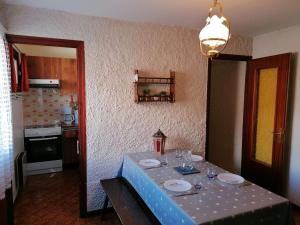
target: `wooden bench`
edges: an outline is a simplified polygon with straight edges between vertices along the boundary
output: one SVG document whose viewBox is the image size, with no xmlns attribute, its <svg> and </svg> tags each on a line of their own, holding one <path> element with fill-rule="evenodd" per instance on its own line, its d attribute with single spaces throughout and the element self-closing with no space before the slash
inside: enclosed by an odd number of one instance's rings
<svg viewBox="0 0 300 225">
<path fill-rule="evenodd" d="M 108 201 L 110 201 L 122 224 L 125 225 L 155 225 L 160 223 L 147 206 L 131 185 L 123 178 L 114 178 L 112 179 L 108 179 L 100 181 L 103 188 L 106 194 L 103 210 L 102 219 L 104 215 L 108 205 Z"/>
</svg>

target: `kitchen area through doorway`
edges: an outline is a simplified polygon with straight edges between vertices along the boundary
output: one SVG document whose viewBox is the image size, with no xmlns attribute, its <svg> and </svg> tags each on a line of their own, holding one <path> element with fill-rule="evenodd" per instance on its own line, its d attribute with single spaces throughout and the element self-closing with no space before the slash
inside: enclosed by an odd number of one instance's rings
<svg viewBox="0 0 300 225">
<path fill-rule="evenodd" d="M 79 121 L 78 106 L 78 86 L 77 61 L 76 48 L 57 47 L 25 44 L 12 44 L 13 60 L 13 65 L 11 69 L 14 70 L 16 90 L 12 98 L 14 149 L 15 172 L 13 183 L 13 197 L 17 215 L 24 214 L 24 198 L 34 200 L 36 196 L 42 193 L 49 193 L 49 196 L 44 196 L 44 201 L 48 199 L 53 199 L 49 188 L 55 189 L 55 185 L 60 185 L 65 182 L 68 176 L 69 182 L 76 186 L 74 193 L 74 197 L 78 202 L 79 188 L 79 143 L 78 138 L 79 130 L 78 125 Z M 21 207 L 17 204 L 22 201 Z"/>
</svg>

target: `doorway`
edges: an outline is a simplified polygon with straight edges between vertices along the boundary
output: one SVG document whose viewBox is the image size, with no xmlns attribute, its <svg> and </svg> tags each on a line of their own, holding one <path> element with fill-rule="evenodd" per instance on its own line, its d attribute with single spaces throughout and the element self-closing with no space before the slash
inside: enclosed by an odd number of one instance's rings
<svg viewBox="0 0 300 225">
<path fill-rule="evenodd" d="M 251 60 L 251 57 L 226 55 L 220 55 L 219 57 L 209 60 L 208 67 L 207 129 L 206 144 L 206 159 L 231 172 L 240 174 L 247 179 L 269 190 L 279 194 L 283 194 L 284 178 L 284 172 L 286 168 L 286 148 L 285 141 L 288 94 L 288 83 L 290 74 L 291 53 L 284 54 Z M 242 91 L 238 91 L 240 87 L 245 89 Z M 230 63 L 222 60 L 230 60 Z M 237 73 L 243 67 L 242 72 Z M 229 73 L 234 71 L 235 75 Z M 240 66 L 243 60 L 244 65 Z"/>
<path fill-rule="evenodd" d="M 75 49 L 76 56 L 77 60 L 77 66 L 75 67 L 77 74 L 77 85 L 78 112 L 79 117 L 78 124 L 78 139 L 79 141 L 77 145 L 78 146 L 79 160 L 79 198 L 80 216 L 84 218 L 87 214 L 86 183 L 86 114 L 85 91 L 85 78 L 84 49 L 84 45 L 83 41 L 66 40 L 62 39 L 46 38 L 26 36 L 23 36 L 7 34 L 6 37 L 9 45 L 28 45 L 51 46 L 56 47 L 71 48 Z M 70 146 L 69 144 L 66 145 Z"/>
<path fill-rule="evenodd" d="M 251 57 L 234 55 L 225 55 L 223 54 L 218 57 L 209 60 L 208 91 L 207 127 L 206 148 L 206 152 L 207 160 L 231 172 L 239 174 L 241 173 L 242 151 L 242 138 L 243 116 L 244 91 L 246 72 L 247 60 L 251 60 Z"/>
</svg>

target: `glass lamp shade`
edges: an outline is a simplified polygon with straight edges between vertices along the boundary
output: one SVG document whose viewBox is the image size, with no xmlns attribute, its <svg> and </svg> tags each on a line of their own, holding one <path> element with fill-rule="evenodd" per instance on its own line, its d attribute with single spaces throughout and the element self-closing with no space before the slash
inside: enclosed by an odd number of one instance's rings
<svg viewBox="0 0 300 225">
<path fill-rule="evenodd" d="M 206 24 L 199 34 L 200 44 L 201 51 L 203 55 L 210 57 L 211 57 L 218 54 L 219 53 L 224 50 L 230 37 L 230 28 L 229 23 L 225 17 L 223 16 L 221 4 L 216 0 L 214 2 L 214 3 L 213 7 L 209 9 L 209 14 L 206 20 Z M 212 10 L 218 7 L 221 13 L 217 14 L 212 15 Z"/>
<path fill-rule="evenodd" d="M 210 18 L 210 17 L 207 18 L 207 22 L 206 26 L 202 29 L 199 35 L 199 40 L 200 38 L 201 43 L 207 46 L 217 47 L 223 45 L 225 45 L 229 38 L 229 28 L 222 23 L 226 20 L 225 19 L 224 17 L 219 18 L 217 15 L 215 15 Z"/>
</svg>

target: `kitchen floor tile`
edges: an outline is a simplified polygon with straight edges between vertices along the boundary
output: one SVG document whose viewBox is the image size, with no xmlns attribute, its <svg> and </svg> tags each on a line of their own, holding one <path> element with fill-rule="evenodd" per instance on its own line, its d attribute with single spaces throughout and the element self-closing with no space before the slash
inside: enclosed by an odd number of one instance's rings
<svg viewBox="0 0 300 225">
<path fill-rule="evenodd" d="M 67 170 L 60 173 L 47 174 L 31 176 L 27 177 L 27 182 L 23 190 L 18 197 L 15 204 L 15 225 L 95 225 L 115 225 L 120 224 L 116 214 L 113 212 L 108 212 L 103 222 L 100 216 L 96 216 L 83 219 L 79 217 L 79 178 L 77 170 Z"/>
</svg>

